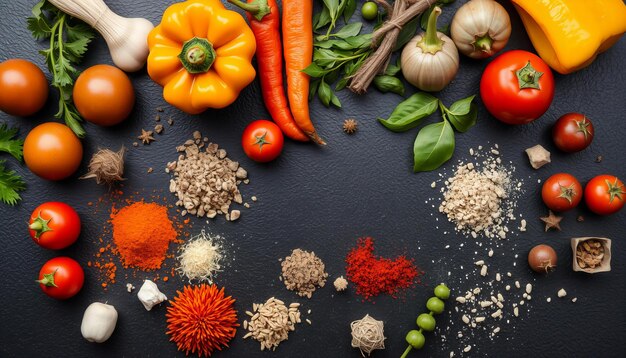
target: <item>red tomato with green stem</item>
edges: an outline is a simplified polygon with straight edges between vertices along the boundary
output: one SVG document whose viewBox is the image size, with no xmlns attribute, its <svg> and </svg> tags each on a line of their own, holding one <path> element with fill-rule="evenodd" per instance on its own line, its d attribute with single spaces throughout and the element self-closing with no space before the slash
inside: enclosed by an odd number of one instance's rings
<svg viewBox="0 0 626 358">
<path fill-rule="evenodd" d="M 39 274 L 39 280 L 35 281 L 40 284 L 41 289 L 50 297 L 63 300 L 73 297 L 82 289 L 84 282 L 84 271 L 78 262 L 68 257 L 56 257 L 46 262 L 42 267 Z"/>
<path fill-rule="evenodd" d="M 556 122 L 553 128 L 552 134 L 554 143 L 561 151 L 568 152 L 578 152 L 588 147 L 592 142 L 594 135 L 594 128 L 590 120 L 585 115 L 578 113 L 567 113 L 560 117 Z"/>
<path fill-rule="evenodd" d="M 486 108 L 495 117 L 506 124 L 525 124 L 533 121 L 542 116 L 550 106 L 554 96 L 554 79 L 551 70 L 543 60 L 534 54 L 526 51 L 514 50 L 501 54 L 488 64 L 483 73 L 480 84 L 480 92 L 482 100 Z"/>
<path fill-rule="evenodd" d="M 626 189 L 621 180 L 614 176 L 605 174 L 597 176 L 590 180 L 585 187 L 585 201 L 590 210 L 597 214 L 604 215 L 612 214 L 618 211 L 624 206 L 624 202 L 626 199 Z"/>
<path fill-rule="evenodd" d="M 284 140 L 283 134 L 279 127 L 273 122 L 266 120 L 256 120 L 249 124 L 244 130 L 242 138 L 242 143 L 243 149 L 247 156 L 253 160 L 259 162 L 268 162 L 277 158 L 281 153 L 283 148 Z"/>
<path fill-rule="evenodd" d="M 80 234 L 81 228 L 81 221 L 76 211 L 70 206 L 61 202 L 48 202 L 39 206 L 32 212 L 29 224 L 29 232 L 32 239 L 40 246 L 48 249 L 57 250 L 65 248 L 73 244 L 77 239 Z"/>
<path fill-rule="evenodd" d="M 542 199 L 548 208 L 554 211 L 561 212 L 570 210 L 577 206 L 581 201 L 583 192 L 582 187 L 578 180 L 572 175 L 565 173 L 559 173 L 551 176 L 544 183 L 542 189 Z"/>
</svg>

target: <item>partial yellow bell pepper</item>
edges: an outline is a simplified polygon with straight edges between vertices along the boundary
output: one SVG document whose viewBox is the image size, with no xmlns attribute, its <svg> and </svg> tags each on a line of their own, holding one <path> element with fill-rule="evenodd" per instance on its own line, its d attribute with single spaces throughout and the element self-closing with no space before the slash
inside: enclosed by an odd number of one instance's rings
<svg viewBox="0 0 626 358">
<path fill-rule="evenodd" d="M 540 56 L 548 65 L 561 74 L 571 73 L 587 66 L 595 59 L 598 54 L 606 50 L 616 43 L 626 30 L 626 6 L 622 0 L 512 0 L 523 22 L 527 32 L 536 50 Z"/>
<path fill-rule="evenodd" d="M 164 87 L 163 96 L 168 103 L 190 114 L 198 114 L 208 108 L 223 108 L 235 101 L 242 89 L 252 82 L 256 74 L 251 62 L 256 49 L 255 37 L 241 15 L 236 12 L 227 10 L 219 0 L 190 0 L 171 5 L 164 12 L 161 23 L 149 33 L 148 44 L 150 51 L 147 62 L 148 75 L 156 82 Z"/>
</svg>

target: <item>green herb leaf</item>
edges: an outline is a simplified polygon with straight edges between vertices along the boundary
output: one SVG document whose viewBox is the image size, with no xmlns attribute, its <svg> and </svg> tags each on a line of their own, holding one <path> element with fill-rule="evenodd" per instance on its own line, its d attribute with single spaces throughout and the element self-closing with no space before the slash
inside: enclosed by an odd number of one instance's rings
<svg viewBox="0 0 626 358">
<path fill-rule="evenodd" d="M 412 39 L 416 34 L 418 27 L 418 18 L 414 18 L 414 19 L 408 22 L 402 29 L 399 34 L 398 39 L 394 48 L 393 52 L 397 51 L 404 47 L 404 45 Z"/>
<path fill-rule="evenodd" d="M 335 87 L 335 91 L 339 91 L 346 87 L 349 81 L 348 77 L 342 77 L 337 83 Z"/>
<path fill-rule="evenodd" d="M 386 70 L 385 71 L 385 75 L 391 76 L 395 76 L 397 74 L 401 71 L 401 67 L 399 65 L 389 64 Z"/>
<path fill-rule="evenodd" d="M 393 111 L 388 119 L 378 118 L 379 122 L 389 129 L 395 132 L 401 132 L 406 131 L 417 126 L 420 120 L 430 115 L 436 111 L 439 103 L 438 99 L 429 94 L 422 92 L 418 92 L 400 103 Z"/>
<path fill-rule="evenodd" d="M 384 93 L 390 92 L 398 94 L 403 96 L 405 91 L 403 83 L 397 77 L 386 75 L 377 75 L 373 81 L 374 86 L 380 91 Z"/>
<path fill-rule="evenodd" d="M 371 47 L 372 39 L 372 34 L 362 34 L 364 35 L 359 35 L 345 38 L 345 42 L 349 44 L 355 49 L 368 49 Z"/>
<path fill-rule="evenodd" d="M 314 62 L 313 62 L 303 70 L 302 71 L 308 75 L 315 78 L 323 77 L 328 71 L 323 69 L 320 67 Z"/>
<path fill-rule="evenodd" d="M 358 22 L 354 22 L 356 23 L 351 23 L 344 26 L 338 31 L 336 33 L 330 34 L 331 37 L 335 37 L 344 39 L 350 37 L 352 37 L 358 35 L 362 27 L 362 23 Z"/>
<path fill-rule="evenodd" d="M 316 93 L 319 86 L 319 83 L 322 81 L 319 79 L 317 79 L 310 82 L 308 100 L 311 101 Z"/>
<path fill-rule="evenodd" d="M 455 146 L 454 132 L 447 120 L 438 123 L 430 124 L 422 128 L 418 134 L 414 143 L 414 172 L 429 171 L 435 170 L 452 157 Z"/>
<path fill-rule="evenodd" d="M 357 7 L 356 0 L 346 0 L 346 1 L 343 12 L 343 13 L 344 20 L 347 24 L 349 20 L 353 15 Z"/>
<path fill-rule="evenodd" d="M 25 183 L 21 177 L 13 170 L 7 170 L 4 165 L 5 161 L 0 159 L 0 200 L 4 203 L 12 206 L 16 205 L 19 200 L 21 200 L 21 197 L 18 192 L 25 189 Z"/>
<path fill-rule="evenodd" d="M 14 157 L 19 161 L 21 161 L 23 156 L 23 140 L 19 139 L 13 139 L 18 132 L 18 128 L 9 128 L 6 123 L 0 124 L 0 151 L 2 151 L 10 154 Z"/>
<path fill-rule="evenodd" d="M 334 94 L 336 93 L 331 92 L 331 103 L 337 107 L 340 108 L 342 107 L 339 98 Z"/>
<path fill-rule="evenodd" d="M 314 23 L 314 30 L 318 30 L 330 24 L 331 20 L 330 14 L 328 9 L 325 6 L 322 11 L 319 13 L 319 17 L 317 18 L 317 22 Z"/>
<path fill-rule="evenodd" d="M 330 87 L 325 81 L 323 78 L 319 85 L 318 92 L 318 96 L 322 103 L 327 107 L 329 107 L 332 95 L 332 91 Z"/>
<path fill-rule="evenodd" d="M 443 106 L 445 115 L 452 125 L 460 132 L 465 132 L 475 125 L 477 117 L 477 108 L 476 104 L 472 102 L 475 96 L 471 96 L 455 102 L 452 105 L 449 109 L 444 107 Z"/>
</svg>

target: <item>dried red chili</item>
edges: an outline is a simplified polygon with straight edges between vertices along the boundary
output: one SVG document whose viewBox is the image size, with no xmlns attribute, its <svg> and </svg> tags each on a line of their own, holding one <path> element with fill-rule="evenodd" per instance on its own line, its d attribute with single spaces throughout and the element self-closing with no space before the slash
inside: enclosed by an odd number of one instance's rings
<svg viewBox="0 0 626 358">
<path fill-rule="evenodd" d="M 412 259 L 408 259 L 404 256 L 399 256 L 393 260 L 388 258 L 378 257 L 374 255 L 374 240 L 370 237 L 358 239 L 357 247 L 351 250 L 346 258 L 347 267 L 346 270 L 348 279 L 356 285 L 356 292 L 367 299 L 385 292 L 395 298 L 397 293 L 401 290 L 412 286 L 420 273 L 414 263 Z"/>
</svg>

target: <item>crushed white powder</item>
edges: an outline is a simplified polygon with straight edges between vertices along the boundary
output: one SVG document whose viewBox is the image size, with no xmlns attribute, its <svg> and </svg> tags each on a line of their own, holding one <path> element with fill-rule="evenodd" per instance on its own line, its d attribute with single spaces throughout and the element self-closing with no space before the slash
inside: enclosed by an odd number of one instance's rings
<svg viewBox="0 0 626 358">
<path fill-rule="evenodd" d="M 180 249 L 181 253 L 177 258 L 179 261 L 179 266 L 177 270 L 181 275 L 186 277 L 190 282 L 196 280 L 200 282 L 205 281 L 209 283 L 213 283 L 213 277 L 215 273 L 221 271 L 221 266 L 220 262 L 223 257 L 221 244 L 218 242 L 222 237 L 208 235 L 203 231 L 198 235 L 191 238 L 191 240 Z"/>
</svg>

